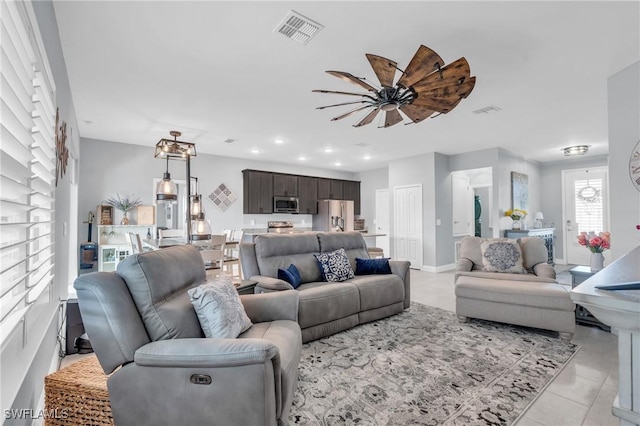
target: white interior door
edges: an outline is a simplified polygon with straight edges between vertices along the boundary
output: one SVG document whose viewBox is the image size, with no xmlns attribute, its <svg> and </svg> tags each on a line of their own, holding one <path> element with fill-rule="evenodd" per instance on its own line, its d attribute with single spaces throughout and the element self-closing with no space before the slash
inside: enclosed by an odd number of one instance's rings
<svg viewBox="0 0 640 426">
<path fill-rule="evenodd" d="M 607 168 L 593 168 L 580 170 L 563 170 L 564 184 L 564 215 L 565 259 L 568 264 L 589 265 L 590 251 L 577 243 L 577 237 L 580 232 L 593 232 L 598 233 L 608 229 L 608 201 Z"/>
<path fill-rule="evenodd" d="M 377 234 L 385 234 L 385 236 L 380 237 L 376 237 L 376 246 L 382 249 L 385 256 L 390 256 L 390 231 L 389 220 L 390 214 L 389 193 L 389 189 L 382 189 L 380 190 L 376 190 L 375 209 L 375 218 L 374 222 L 375 226 L 375 230 L 369 230 L 369 232 L 374 232 Z"/>
<path fill-rule="evenodd" d="M 474 195 L 470 185 L 470 180 L 466 175 L 459 173 L 454 173 L 452 176 L 452 188 L 453 234 L 454 237 L 474 235 L 473 229 Z"/>
<path fill-rule="evenodd" d="M 399 260 L 406 260 L 410 262 L 413 269 L 421 269 L 422 265 L 422 185 L 411 185 L 409 186 L 394 187 L 394 192 L 394 257 Z"/>
</svg>

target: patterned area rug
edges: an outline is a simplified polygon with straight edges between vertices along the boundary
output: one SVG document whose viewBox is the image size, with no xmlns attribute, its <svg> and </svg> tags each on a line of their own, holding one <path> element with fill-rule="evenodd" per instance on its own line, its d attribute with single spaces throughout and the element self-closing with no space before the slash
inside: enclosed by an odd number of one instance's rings
<svg viewBox="0 0 640 426">
<path fill-rule="evenodd" d="M 386 425 L 505 425 L 513 423 L 578 350 L 579 346 L 521 328 L 480 320 L 460 323 L 452 312 L 413 303 L 409 309 L 398 315 L 351 329 L 326 338 L 303 345 L 302 357 L 299 370 L 299 383 L 290 416 L 290 423 L 304 425 L 333 424 Z"/>
</svg>

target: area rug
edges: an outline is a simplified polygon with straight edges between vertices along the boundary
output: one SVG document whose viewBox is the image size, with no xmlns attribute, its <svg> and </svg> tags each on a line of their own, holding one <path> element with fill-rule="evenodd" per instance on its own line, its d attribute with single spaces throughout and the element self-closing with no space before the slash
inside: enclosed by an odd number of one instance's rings
<svg viewBox="0 0 640 426">
<path fill-rule="evenodd" d="M 291 411 L 290 423 L 304 425 L 337 424 L 360 425 L 511 425 L 580 348 L 552 336 L 536 333 L 527 329 L 479 320 L 460 323 L 452 312 L 413 303 L 409 309 L 398 315 L 351 329 L 304 345 L 299 370 L 299 383 Z"/>
</svg>

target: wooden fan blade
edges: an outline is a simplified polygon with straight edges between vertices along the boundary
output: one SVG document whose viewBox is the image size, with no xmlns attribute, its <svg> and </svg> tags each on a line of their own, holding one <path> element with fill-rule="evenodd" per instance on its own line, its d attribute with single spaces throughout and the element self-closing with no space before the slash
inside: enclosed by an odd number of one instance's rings
<svg viewBox="0 0 640 426">
<path fill-rule="evenodd" d="M 325 71 L 329 74 L 348 82 L 353 83 L 369 91 L 377 92 L 377 89 L 365 82 L 349 73 L 340 71 Z"/>
<path fill-rule="evenodd" d="M 362 100 L 360 101 L 346 102 L 342 103 L 324 106 L 318 107 L 315 109 L 320 109 L 320 110 L 331 107 L 339 106 L 356 104 L 369 103 L 369 101 Z"/>
<path fill-rule="evenodd" d="M 380 110 L 379 108 L 376 108 L 370 112 L 359 122 L 353 125 L 353 127 L 360 127 L 371 123 L 376 116 Z"/>
<path fill-rule="evenodd" d="M 435 112 L 431 110 L 423 109 L 419 108 L 411 104 L 406 104 L 399 107 L 401 111 L 405 114 L 411 119 L 413 123 L 418 123 L 431 116 Z"/>
<path fill-rule="evenodd" d="M 397 84 L 403 87 L 407 88 L 438 69 L 437 64 L 441 67 L 444 65 L 444 62 L 438 54 L 429 48 L 423 45 L 421 45 L 411 60 L 404 73 Z"/>
<path fill-rule="evenodd" d="M 428 75 L 421 80 L 413 84 L 412 88 L 417 92 L 443 86 L 453 85 L 461 81 L 464 81 L 470 77 L 470 68 L 468 63 L 464 57 L 449 64 L 441 69 L 440 72 L 435 72 Z"/>
<path fill-rule="evenodd" d="M 452 97 L 456 95 L 465 99 L 473 89 L 475 85 L 476 77 L 471 77 L 460 84 L 455 84 L 447 86 L 439 87 L 427 90 L 422 90 L 418 92 L 418 97 L 422 96 L 426 97 L 435 98 L 448 98 Z"/>
<path fill-rule="evenodd" d="M 420 95 L 410 104 L 419 108 L 432 110 L 437 112 L 446 113 L 450 111 L 458 105 L 462 98 L 456 95 L 449 98 L 432 98 L 425 96 Z"/>
<path fill-rule="evenodd" d="M 397 64 L 396 62 L 377 55 L 369 54 L 365 54 L 370 63 L 382 86 L 387 87 L 393 87 L 393 82 L 395 74 Z"/>
<path fill-rule="evenodd" d="M 362 110 L 371 107 L 371 105 L 367 105 L 353 110 L 342 115 L 332 118 L 331 121 L 334 121 L 339 120 L 348 116 L 354 113 Z"/>
<path fill-rule="evenodd" d="M 347 92 L 340 91 L 320 90 L 313 90 L 311 91 L 315 93 L 336 94 L 345 95 L 356 96 L 360 96 L 369 98 L 373 100 L 375 100 L 375 98 L 365 93 L 361 93 Z"/>
<path fill-rule="evenodd" d="M 389 127 L 394 125 L 400 122 L 402 122 L 402 117 L 396 108 L 392 110 L 386 111 L 385 117 L 385 121 L 384 128 Z"/>
</svg>

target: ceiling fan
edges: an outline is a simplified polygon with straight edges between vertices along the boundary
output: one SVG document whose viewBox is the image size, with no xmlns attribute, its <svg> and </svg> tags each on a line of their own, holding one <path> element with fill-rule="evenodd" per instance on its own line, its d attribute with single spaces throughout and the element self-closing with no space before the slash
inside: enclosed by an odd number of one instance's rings
<svg viewBox="0 0 640 426">
<path fill-rule="evenodd" d="M 404 71 L 397 67 L 397 62 L 372 54 L 366 55 L 382 87 L 375 86 L 362 77 L 357 77 L 349 73 L 340 71 L 325 71 L 328 73 L 368 91 L 367 93 L 359 93 L 324 90 L 312 90 L 318 93 L 327 93 L 362 97 L 362 100 L 318 107 L 317 109 L 322 109 L 339 106 L 360 104 L 360 106 L 344 114 L 334 117 L 332 121 L 340 120 L 357 112 L 370 109 L 366 116 L 352 126 L 359 127 L 370 124 L 381 110 L 385 112 L 384 125 L 378 127 L 388 127 L 404 121 L 400 111 L 412 122 L 405 124 L 418 123 L 427 118 L 449 112 L 458 105 L 462 98 L 466 98 L 474 88 L 476 77 L 470 75 L 470 66 L 464 57 L 445 66 L 441 57 L 428 47 L 421 45 Z M 395 72 L 399 70 L 402 74 L 394 86 Z"/>
</svg>

